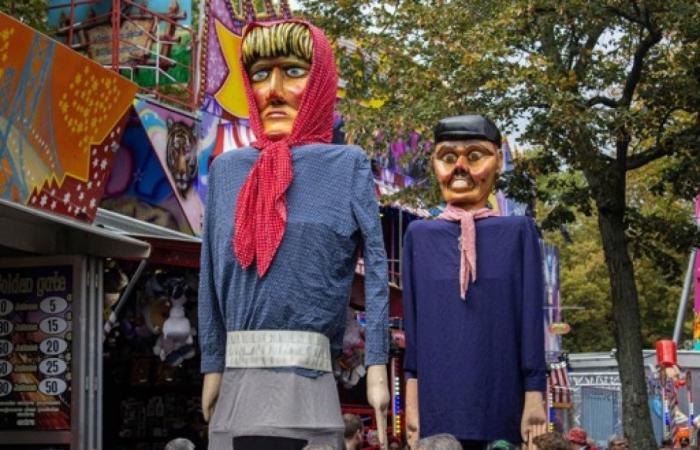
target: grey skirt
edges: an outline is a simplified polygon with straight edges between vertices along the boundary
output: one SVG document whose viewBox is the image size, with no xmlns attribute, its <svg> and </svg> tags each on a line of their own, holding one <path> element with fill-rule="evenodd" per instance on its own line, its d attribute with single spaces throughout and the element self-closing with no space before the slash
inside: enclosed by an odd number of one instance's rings
<svg viewBox="0 0 700 450">
<path fill-rule="evenodd" d="M 209 450 L 233 450 L 233 438 L 239 436 L 265 436 L 284 437 L 307 440 L 311 444 L 332 444 L 335 448 L 342 449 L 344 426 L 341 414 L 336 384 L 333 375 L 328 373 L 315 378 L 308 378 L 290 371 L 278 371 L 262 369 L 227 369 L 222 378 L 219 395 L 209 427 Z"/>
</svg>

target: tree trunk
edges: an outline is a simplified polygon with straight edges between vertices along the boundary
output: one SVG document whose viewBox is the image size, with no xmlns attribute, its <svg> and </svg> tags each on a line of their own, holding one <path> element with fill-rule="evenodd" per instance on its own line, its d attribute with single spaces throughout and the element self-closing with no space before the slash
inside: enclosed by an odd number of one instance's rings
<svg viewBox="0 0 700 450">
<path fill-rule="evenodd" d="M 605 257 L 611 284 L 612 303 L 615 328 L 614 332 L 617 349 L 616 355 L 622 388 L 622 408 L 624 432 L 632 450 L 656 450 L 658 447 L 654 438 L 650 414 L 643 360 L 639 305 L 633 265 L 629 255 L 625 232 L 624 218 L 625 204 L 625 175 L 615 170 L 608 170 L 605 177 L 598 176 L 596 181 L 600 183 L 595 196 L 599 214 L 599 224 Z"/>
</svg>

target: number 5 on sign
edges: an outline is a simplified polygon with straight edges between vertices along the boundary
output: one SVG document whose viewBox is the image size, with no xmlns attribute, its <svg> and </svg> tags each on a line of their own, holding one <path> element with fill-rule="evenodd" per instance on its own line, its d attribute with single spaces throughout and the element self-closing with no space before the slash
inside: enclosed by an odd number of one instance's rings
<svg viewBox="0 0 700 450">
<path fill-rule="evenodd" d="M 46 313 L 53 314 L 58 314 L 66 310 L 68 304 L 66 300 L 60 297 L 55 296 L 51 297 L 48 297 L 41 301 L 40 306 L 41 311 Z"/>
</svg>

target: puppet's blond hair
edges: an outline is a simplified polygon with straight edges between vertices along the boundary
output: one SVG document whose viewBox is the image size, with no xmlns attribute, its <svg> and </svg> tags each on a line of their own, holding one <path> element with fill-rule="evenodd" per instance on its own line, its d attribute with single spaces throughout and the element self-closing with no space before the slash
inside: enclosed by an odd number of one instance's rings
<svg viewBox="0 0 700 450">
<path fill-rule="evenodd" d="M 313 43 L 310 31 L 305 25 L 298 23 L 281 23 L 268 27 L 257 27 L 251 30 L 245 37 L 242 50 L 244 66 L 249 68 L 257 59 L 292 55 L 308 62 L 312 62 Z"/>
</svg>

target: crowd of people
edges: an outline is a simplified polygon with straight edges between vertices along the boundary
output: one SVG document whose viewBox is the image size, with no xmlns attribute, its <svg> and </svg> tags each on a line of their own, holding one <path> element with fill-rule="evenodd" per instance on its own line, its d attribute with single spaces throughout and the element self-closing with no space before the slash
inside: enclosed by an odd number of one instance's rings
<svg viewBox="0 0 700 450">
<path fill-rule="evenodd" d="M 565 434 L 557 432 L 548 432 L 534 438 L 531 445 L 523 444 L 523 449 L 532 450 L 629 450 L 629 444 L 623 436 L 615 435 L 610 438 L 605 448 L 598 447 L 582 427 L 573 427 Z M 366 434 L 362 419 L 356 414 L 344 414 L 343 418 L 345 426 L 344 442 L 345 450 L 379 450 L 379 446 L 371 442 L 371 431 Z M 451 434 L 442 433 L 423 438 L 412 448 L 395 438 L 389 441 L 389 450 L 462 450 L 463 448 L 460 442 Z M 521 447 L 504 440 L 497 440 L 488 445 L 487 450 L 517 450 Z M 672 443 L 664 441 L 660 450 L 669 450 L 673 448 Z M 324 447 L 307 446 L 304 450 L 328 450 Z"/>
</svg>

